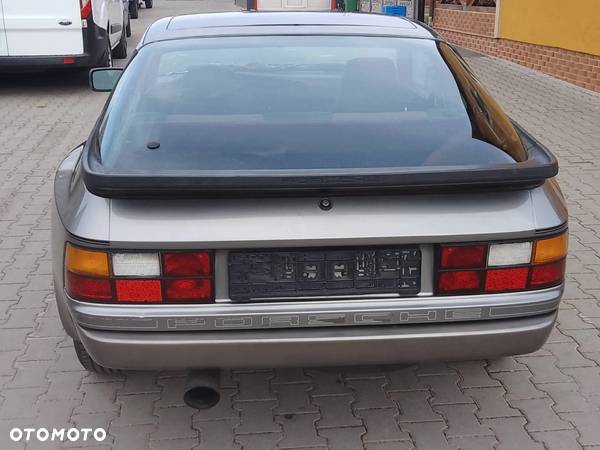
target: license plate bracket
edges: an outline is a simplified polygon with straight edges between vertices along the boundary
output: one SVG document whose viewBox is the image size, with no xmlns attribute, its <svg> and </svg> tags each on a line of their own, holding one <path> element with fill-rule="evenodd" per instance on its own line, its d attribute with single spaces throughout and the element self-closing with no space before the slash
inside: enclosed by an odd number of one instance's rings
<svg viewBox="0 0 600 450">
<path fill-rule="evenodd" d="M 371 294 L 396 294 L 400 296 L 413 296 L 420 292 L 421 264 L 421 254 L 418 246 L 387 246 L 382 247 L 332 248 L 253 251 L 233 251 L 229 253 L 229 295 L 232 300 L 240 302 L 272 299 L 277 298 L 315 298 L 337 296 L 363 296 Z"/>
</svg>

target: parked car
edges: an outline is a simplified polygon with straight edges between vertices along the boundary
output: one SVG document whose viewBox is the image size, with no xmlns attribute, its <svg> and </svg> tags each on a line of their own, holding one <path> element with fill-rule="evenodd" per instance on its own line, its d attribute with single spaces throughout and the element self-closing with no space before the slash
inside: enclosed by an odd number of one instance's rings
<svg viewBox="0 0 600 450">
<path fill-rule="evenodd" d="M 51 2 L 44 0 L 2 0 L 0 7 L 0 70 L 25 70 L 61 67 L 104 67 L 112 65 L 112 57 L 124 59 L 127 55 L 127 45 L 125 29 L 127 25 L 127 18 L 124 14 L 122 0 L 60 0 Z"/>
<path fill-rule="evenodd" d="M 144 4 L 147 9 L 149 9 L 153 8 L 153 0 L 126 0 L 124 1 L 128 1 L 129 6 L 129 10 L 131 18 L 136 19 L 138 18 L 139 14 L 139 8 Z"/>
<path fill-rule="evenodd" d="M 149 27 L 127 69 L 94 69 L 90 77 L 94 90 L 114 91 L 87 141 L 70 153 L 58 167 L 54 188 L 53 265 L 56 299 L 64 328 L 73 339 L 78 358 L 87 370 L 348 365 L 484 358 L 533 352 L 541 347 L 552 330 L 563 290 L 567 239 L 567 210 L 555 177 L 559 168 L 555 157 L 501 109 L 458 53 L 426 27 L 398 16 L 319 13 L 221 13 L 163 18 Z"/>
</svg>

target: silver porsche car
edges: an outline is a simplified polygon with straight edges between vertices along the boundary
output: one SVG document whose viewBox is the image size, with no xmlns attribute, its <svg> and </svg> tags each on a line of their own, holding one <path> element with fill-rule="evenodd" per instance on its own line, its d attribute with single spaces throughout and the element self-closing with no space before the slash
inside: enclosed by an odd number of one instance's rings
<svg viewBox="0 0 600 450">
<path fill-rule="evenodd" d="M 113 92 L 86 142 L 68 154 L 58 169 L 54 189 L 53 252 L 56 297 L 63 326 L 73 340 L 80 362 L 89 370 L 349 365 L 485 358 L 532 352 L 541 347 L 553 327 L 563 289 L 567 246 L 567 210 L 555 177 L 559 166 L 550 152 L 503 112 L 455 49 L 422 24 L 394 16 L 333 13 L 224 13 L 170 17 L 155 22 L 146 32 L 127 67 L 94 69 L 89 77 L 94 90 Z"/>
</svg>

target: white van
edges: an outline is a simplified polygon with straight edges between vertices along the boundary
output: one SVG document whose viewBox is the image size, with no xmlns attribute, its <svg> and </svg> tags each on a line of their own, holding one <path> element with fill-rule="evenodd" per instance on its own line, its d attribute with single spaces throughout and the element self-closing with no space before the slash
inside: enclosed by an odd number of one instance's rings
<svg viewBox="0 0 600 450">
<path fill-rule="evenodd" d="M 112 57 L 124 59 L 127 55 L 127 45 L 125 27 L 127 19 L 122 0 L 0 0 L 0 70 L 27 70 L 57 67 L 78 67 L 85 68 L 112 65 Z"/>
</svg>

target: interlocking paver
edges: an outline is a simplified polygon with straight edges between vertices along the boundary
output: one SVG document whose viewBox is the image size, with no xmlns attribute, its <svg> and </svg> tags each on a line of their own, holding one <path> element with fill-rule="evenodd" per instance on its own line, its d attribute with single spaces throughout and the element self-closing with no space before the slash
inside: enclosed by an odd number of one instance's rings
<svg viewBox="0 0 600 450">
<path fill-rule="evenodd" d="M 312 389 L 312 385 L 303 383 L 299 384 L 293 383 L 295 384 L 275 384 L 272 388 L 273 392 L 277 395 L 278 405 L 275 409 L 275 414 L 302 413 L 317 413 L 318 409 L 317 406 L 311 403 L 310 392 Z"/>
<path fill-rule="evenodd" d="M 273 371 L 262 371 L 258 372 L 249 372 L 235 373 L 232 378 L 239 383 L 239 391 L 236 397 L 236 401 L 276 400 L 276 396 L 270 389 L 270 382 L 274 377 Z"/>
<path fill-rule="evenodd" d="M 10 424 L 24 426 L 40 420 L 109 427 L 110 439 L 95 448 L 183 448 L 265 450 L 283 446 L 374 450 L 416 448 L 432 449 L 451 448 L 541 449 L 592 448 L 597 445 L 597 421 L 600 404 L 600 174 L 598 167 L 600 153 L 600 95 L 495 58 L 466 56 L 470 64 L 510 114 L 557 154 L 561 164 L 560 181 L 571 211 L 568 277 L 558 322 L 545 347 L 534 355 L 455 363 L 430 363 L 405 367 L 317 369 L 300 368 L 259 371 L 222 371 L 222 400 L 213 410 L 192 412 L 181 399 L 185 379 L 183 373 L 129 373 L 107 376 L 87 375 L 76 360 L 72 346 L 59 325 L 52 285 L 49 222 L 53 170 L 65 153 L 85 138 L 107 95 L 89 92 L 84 84 L 61 74 L 0 79 L 0 318 L 0 449 Z M 237 8 L 226 0 L 156 0 L 154 10 L 143 10 L 134 25 L 134 43 L 149 22 L 166 14 Z M 479 433 L 487 429 L 491 435 L 454 436 L 459 433 Z"/>
<path fill-rule="evenodd" d="M 577 412 L 563 413 L 559 414 L 563 420 L 567 420 L 573 424 L 579 433 L 579 443 L 585 446 L 594 445 L 600 445 L 600 411 L 596 410 L 597 411 Z"/>
<path fill-rule="evenodd" d="M 535 384 L 542 383 L 555 383 L 572 381 L 572 379 L 562 372 L 560 368 L 557 365 L 558 359 L 554 356 L 534 356 L 530 357 L 517 357 L 518 361 L 523 362 L 533 375 L 531 382 Z M 564 364 L 564 360 L 560 363 Z"/>
<path fill-rule="evenodd" d="M 421 383 L 428 386 L 431 390 L 433 396 L 430 401 L 431 405 L 443 404 L 473 403 L 473 399 L 463 393 L 458 386 L 460 378 L 457 374 L 450 374 L 446 375 L 434 375 L 421 377 Z"/>
<path fill-rule="evenodd" d="M 434 409 L 442 414 L 448 426 L 446 433 L 447 437 L 481 436 L 492 435 L 492 431 L 487 427 L 481 424 L 474 413 L 477 409 L 476 405 L 462 404 L 455 405 L 438 405 Z"/>
<path fill-rule="evenodd" d="M 524 417 L 509 417 L 507 418 L 483 419 L 482 424 L 486 425 L 493 431 L 499 442 L 496 448 L 498 450 L 512 450 L 516 449 L 523 450 L 543 450 L 543 445 L 533 439 L 531 435 L 527 433 L 524 427 L 527 421 Z"/>
<path fill-rule="evenodd" d="M 588 402 L 588 400 L 579 393 L 579 386 L 574 382 L 568 382 L 564 383 L 558 383 L 538 384 L 537 388 L 547 393 L 555 403 L 553 407 L 554 411 L 559 412 L 579 412 L 590 411 L 596 408 Z"/>
<path fill-rule="evenodd" d="M 321 436 L 317 434 L 316 423 L 319 418 L 317 413 L 307 413 L 303 414 L 288 414 L 276 416 L 275 419 L 282 427 L 284 438 L 277 444 L 281 448 L 314 447 L 327 445 L 327 441 Z M 324 432 L 328 432 L 332 429 L 325 429 Z"/>
<path fill-rule="evenodd" d="M 152 425 L 116 426 L 111 425 L 109 432 L 114 438 L 114 449 L 117 450 L 146 450 L 148 443 L 148 437 L 156 427 Z"/>
<path fill-rule="evenodd" d="M 489 418 L 512 417 L 521 415 L 519 411 L 510 407 L 505 398 L 506 390 L 502 387 L 490 387 L 486 388 L 471 388 L 465 390 L 466 394 L 474 399 L 478 409 L 476 414 L 479 419 Z"/>
<path fill-rule="evenodd" d="M 232 420 L 218 420 L 220 421 L 200 422 L 194 422 L 194 429 L 198 430 L 200 443 L 197 449 L 208 450 L 216 449 L 223 450 L 241 450 L 241 444 L 234 442 L 235 437 L 233 430 L 238 421 Z M 262 448 L 274 448 L 275 444 L 279 439 L 279 435 L 270 434 L 272 447 L 265 446 Z M 240 436 L 240 442 L 246 442 L 245 448 L 252 447 L 244 438 L 251 438 L 258 435 L 248 435 L 246 436 Z"/>
<path fill-rule="evenodd" d="M 157 426 L 154 432 L 150 435 L 150 439 L 155 440 L 167 440 L 183 438 L 193 438 L 197 437 L 198 432 L 192 428 L 192 415 L 194 411 L 188 407 L 180 408 L 156 408 L 153 413 L 158 417 Z"/>
<path fill-rule="evenodd" d="M 40 401 L 54 401 L 66 399 L 74 399 L 82 401 L 84 395 L 82 391 L 77 389 L 80 386 L 84 376 L 84 372 L 59 372 L 48 374 L 47 376 L 49 383 L 47 391 L 40 397 Z M 110 400 L 114 402 L 114 398 Z"/>
<path fill-rule="evenodd" d="M 423 390 L 427 390 L 427 386 L 421 381 L 421 377 L 418 377 L 416 373 L 417 368 L 415 365 L 394 370 L 386 371 L 386 375 L 390 383 L 385 387 L 390 391 L 402 391 Z"/>
<path fill-rule="evenodd" d="M 495 373 L 493 376 L 501 381 L 507 392 L 505 398 L 508 400 L 513 400 L 537 398 L 542 398 L 547 396 L 545 393 L 537 389 L 533 382 L 531 381 L 532 373 L 528 371 L 519 371 L 515 372 L 507 372 Z"/>
<path fill-rule="evenodd" d="M 578 433 L 573 430 L 556 430 L 558 431 L 534 432 L 531 434 L 535 439 L 545 444 L 548 450 L 561 450 L 582 448 L 578 441 Z"/>
<path fill-rule="evenodd" d="M 319 435 L 326 438 L 330 450 L 362 450 L 363 446 L 361 438 L 367 431 L 362 427 L 346 427 L 344 428 L 332 428 L 319 430 Z"/>
<path fill-rule="evenodd" d="M 385 407 L 395 407 L 394 403 L 386 394 L 385 389 L 387 382 L 385 378 L 367 378 L 363 379 L 355 379 L 347 380 L 346 383 L 353 391 L 356 400 L 353 404 L 354 409 L 384 408 Z"/>
<path fill-rule="evenodd" d="M 120 416 L 111 423 L 115 426 L 125 426 L 151 424 L 156 423 L 158 418 L 154 413 L 154 407 L 153 403 L 159 398 L 157 394 L 134 394 L 130 395 L 117 396 L 117 405 L 120 406 Z"/>
<path fill-rule="evenodd" d="M 341 373 L 333 369 L 311 369 L 306 371 L 307 375 L 311 378 L 314 387 L 311 393 L 313 397 L 320 395 L 352 394 L 352 392 L 350 388 L 345 385 Z"/>
<path fill-rule="evenodd" d="M 498 443 L 495 437 L 491 436 L 470 436 L 466 437 L 458 437 L 448 438 L 448 441 L 451 447 L 462 450 L 483 450 L 487 449 L 491 450 L 495 449 L 496 444 Z"/>
<path fill-rule="evenodd" d="M 367 432 L 363 437 L 363 442 L 395 441 L 404 440 L 409 440 L 410 438 L 407 432 L 401 431 L 398 422 L 398 411 L 395 409 L 368 409 L 357 411 L 357 416 L 362 420 Z"/>
<path fill-rule="evenodd" d="M 528 422 L 525 427 L 529 432 L 538 431 L 547 431 L 573 428 L 567 421 L 563 420 L 556 414 L 552 408 L 554 401 L 552 399 L 543 399 L 527 399 L 510 401 L 511 406 L 520 409 L 528 420 Z"/>
<path fill-rule="evenodd" d="M 317 428 L 330 428 L 356 426 L 361 426 L 362 422 L 358 417 L 354 415 L 351 406 L 355 398 L 350 395 L 333 395 L 331 396 L 321 396 L 313 398 L 313 403 L 319 407 L 320 418 L 317 422 Z"/>
<path fill-rule="evenodd" d="M 389 441 L 387 442 L 368 442 L 364 444 L 364 450 L 414 450 L 415 448 L 411 441 Z"/>
<path fill-rule="evenodd" d="M 276 444 L 281 438 L 281 433 L 265 433 L 263 434 L 237 435 L 235 439 L 237 443 L 242 445 L 243 450 L 259 450 L 272 449 L 276 448 Z M 211 448 L 209 447 L 204 447 L 208 450 Z"/>
<path fill-rule="evenodd" d="M 444 432 L 447 427 L 446 423 L 439 421 L 441 422 L 428 422 L 402 423 L 401 426 L 402 430 L 409 432 L 417 450 L 422 450 L 437 449 L 442 450 L 449 449 L 450 447 L 446 438 Z"/>
<path fill-rule="evenodd" d="M 8 419 L 33 418 L 36 416 L 36 411 L 35 406 L 37 399 L 47 390 L 44 388 L 23 388 L 19 389 L 3 389 L 2 396 L 4 400 L 0 407 L 0 419 Z"/>
<path fill-rule="evenodd" d="M 482 361 L 469 361 L 465 362 L 454 362 L 450 365 L 457 370 L 462 379 L 459 385 L 463 388 L 478 387 L 490 387 L 499 386 L 500 384 L 497 379 L 492 378 L 486 370 L 486 363 Z"/>
<path fill-rule="evenodd" d="M 83 396 L 83 400 L 80 406 L 74 411 L 78 413 L 116 412 L 119 411 L 119 406 L 116 401 L 117 399 L 117 392 L 122 384 L 121 382 L 104 382 L 102 383 L 98 383 L 82 384 L 80 389 Z"/>
<path fill-rule="evenodd" d="M 274 421 L 273 410 L 277 404 L 276 400 L 268 400 L 270 401 L 237 402 L 234 407 L 240 412 L 240 424 L 236 426 L 235 431 L 238 434 L 272 433 L 281 431 L 281 426 Z"/>
<path fill-rule="evenodd" d="M 404 392 L 394 392 L 390 393 L 390 397 L 398 404 L 400 411 L 399 422 L 416 422 L 437 421 L 442 420 L 441 416 L 433 410 L 429 401 L 431 395 L 429 391 L 408 391 Z"/>
</svg>

